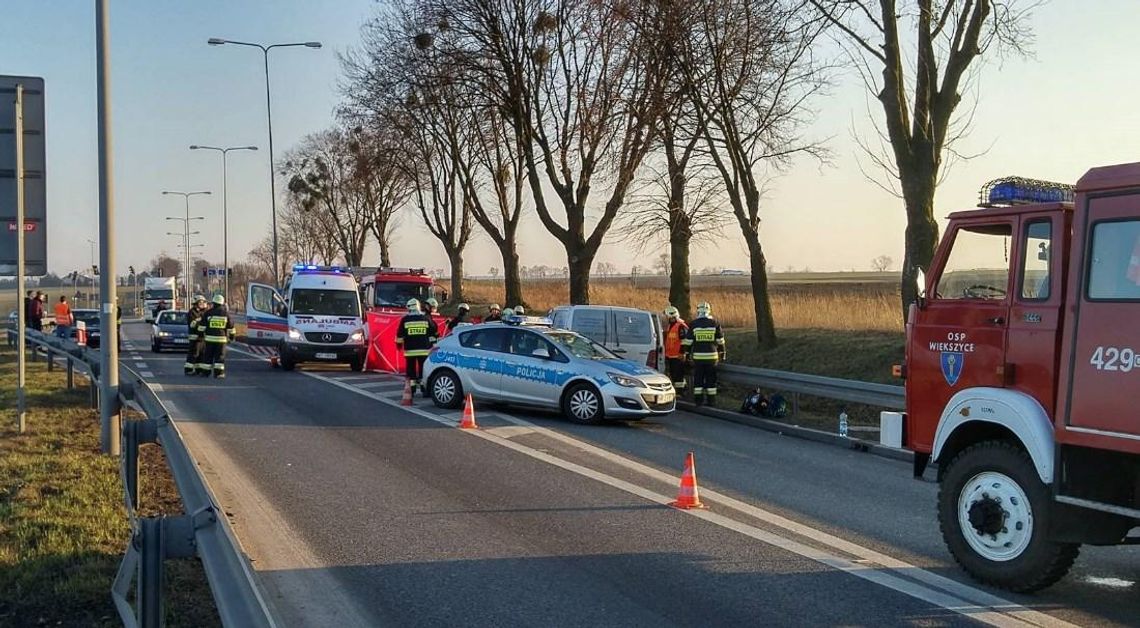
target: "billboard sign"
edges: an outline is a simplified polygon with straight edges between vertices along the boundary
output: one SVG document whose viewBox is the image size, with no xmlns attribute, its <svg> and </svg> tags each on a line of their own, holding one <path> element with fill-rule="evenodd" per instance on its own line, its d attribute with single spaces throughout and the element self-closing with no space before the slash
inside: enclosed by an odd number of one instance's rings
<svg viewBox="0 0 1140 628">
<path fill-rule="evenodd" d="M 16 275 L 17 255 L 17 235 L 15 125 L 15 89 L 17 84 L 23 85 L 24 103 L 24 147 L 25 249 L 26 275 L 41 276 L 47 273 L 46 190 L 46 164 L 44 82 L 42 78 L 0 75 L 0 222 L 7 224 L 0 232 L 0 275 Z"/>
</svg>

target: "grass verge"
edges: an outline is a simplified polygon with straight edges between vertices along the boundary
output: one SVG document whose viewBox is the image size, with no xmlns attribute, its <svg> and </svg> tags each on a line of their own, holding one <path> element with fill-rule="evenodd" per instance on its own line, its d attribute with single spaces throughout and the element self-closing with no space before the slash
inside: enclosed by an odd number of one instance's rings
<svg viewBox="0 0 1140 628">
<path fill-rule="evenodd" d="M 120 626 L 109 593 L 130 535 L 117 459 L 100 455 L 98 413 L 88 408 L 86 381 L 78 377 L 76 390 L 67 391 L 64 368 L 49 374 L 43 362 L 28 365 L 28 431 L 17 435 L 15 428 L 16 353 L 6 347 L 0 351 L 0 439 L 0 625 Z M 194 559 L 166 562 L 167 626 L 220 626 L 201 565 Z M 180 500 L 159 447 L 144 446 L 140 462 L 140 499 L 144 515 L 180 514 Z"/>
</svg>

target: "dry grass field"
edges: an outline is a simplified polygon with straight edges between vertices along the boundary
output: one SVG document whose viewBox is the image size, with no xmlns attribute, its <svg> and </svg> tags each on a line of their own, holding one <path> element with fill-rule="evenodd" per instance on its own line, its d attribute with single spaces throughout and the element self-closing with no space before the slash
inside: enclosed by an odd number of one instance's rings
<svg viewBox="0 0 1140 628">
<path fill-rule="evenodd" d="M 858 281 L 836 282 L 805 281 L 801 282 L 776 282 L 771 285 L 773 312 L 778 329 L 822 329 L 842 331 L 902 332 L 899 312 L 897 283 L 893 281 Z M 594 277 L 591 284 L 591 302 L 661 311 L 668 303 L 668 288 L 657 278 L 619 279 L 602 280 Z M 714 313 L 726 328 L 752 328 L 755 320 L 751 291 L 748 282 L 737 280 L 727 285 L 705 285 L 694 281 L 692 302 L 708 301 L 712 304 Z M 569 301 L 566 281 L 524 281 L 524 296 L 532 311 L 541 312 Z M 497 302 L 502 298 L 501 282 L 470 281 L 465 283 L 466 298 L 474 304 Z"/>
</svg>

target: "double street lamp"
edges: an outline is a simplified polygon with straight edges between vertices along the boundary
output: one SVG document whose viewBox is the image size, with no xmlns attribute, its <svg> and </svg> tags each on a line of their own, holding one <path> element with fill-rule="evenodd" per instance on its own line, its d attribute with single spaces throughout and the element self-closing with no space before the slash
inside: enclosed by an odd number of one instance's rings
<svg viewBox="0 0 1140 628">
<path fill-rule="evenodd" d="M 197 195 L 209 195 L 212 193 L 207 191 L 183 192 L 179 191 L 163 191 L 162 195 L 168 195 L 183 196 L 185 203 L 185 217 L 166 217 L 166 220 L 182 221 L 183 225 L 183 239 L 185 247 L 185 268 L 184 272 L 186 281 L 187 299 L 190 295 L 192 282 L 192 269 L 190 261 L 190 254 L 191 250 L 189 238 L 190 234 L 190 222 L 193 220 L 204 220 L 204 217 L 198 216 L 192 218 L 189 214 L 189 197 Z"/>
<path fill-rule="evenodd" d="M 273 150 L 273 142 L 270 87 L 269 60 L 269 51 L 275 48 L 296 47 L 304 47 L 318 49 L 322 47 L 321 43 L 316 41 L 287 43 L 281 43 L 266 45 L 258 43 L 236 41 L 219 38 L 211 38 L 206 42 L 212 46 L 230 44 L 258 48 L 263 52 L 266 86 L 266 99 L 268 130 L 268 143 L 270 174 L 272 225 L 273 271 L 275 284 L 280 285 L 279 269 L 278 240 L 275 182 Z"/>
<path fill-rule="evenodd" d="M 238 150 L 245 150 L 254 151 L 258 150 L 257 146 L 218 147 L 202 145 L 191 145 L 189 150 L 209 150 L 219 152 L 222 156 L 223 188 L 223 257 L 224 279 L 223 295 L 228 303 L 230 299 L 229 289 L 230 283 L 230 268 L 228 264 L 228 204 L 227 181 L 227 152 Z"/>
</svg>

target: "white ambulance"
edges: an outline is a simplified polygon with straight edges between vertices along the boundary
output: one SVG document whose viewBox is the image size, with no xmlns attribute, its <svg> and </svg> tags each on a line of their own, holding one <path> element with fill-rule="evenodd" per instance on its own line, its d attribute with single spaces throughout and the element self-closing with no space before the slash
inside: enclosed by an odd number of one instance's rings
<svg viewBox="0 0 1140 628">
<path fill-rule="evenodd" d="M 247 300 L 247 340 L 250 344 L 274 346 L 278 348 L 281 368 L 288 371 L 301 362 L 346 363 L 355 371 L 362 371 L 366 362 L 367 341 L 357 281 L 345 268 L 299 264 L 295 265 L 282 293 L 265 284 L 250 284 Z"/>
</svg>

